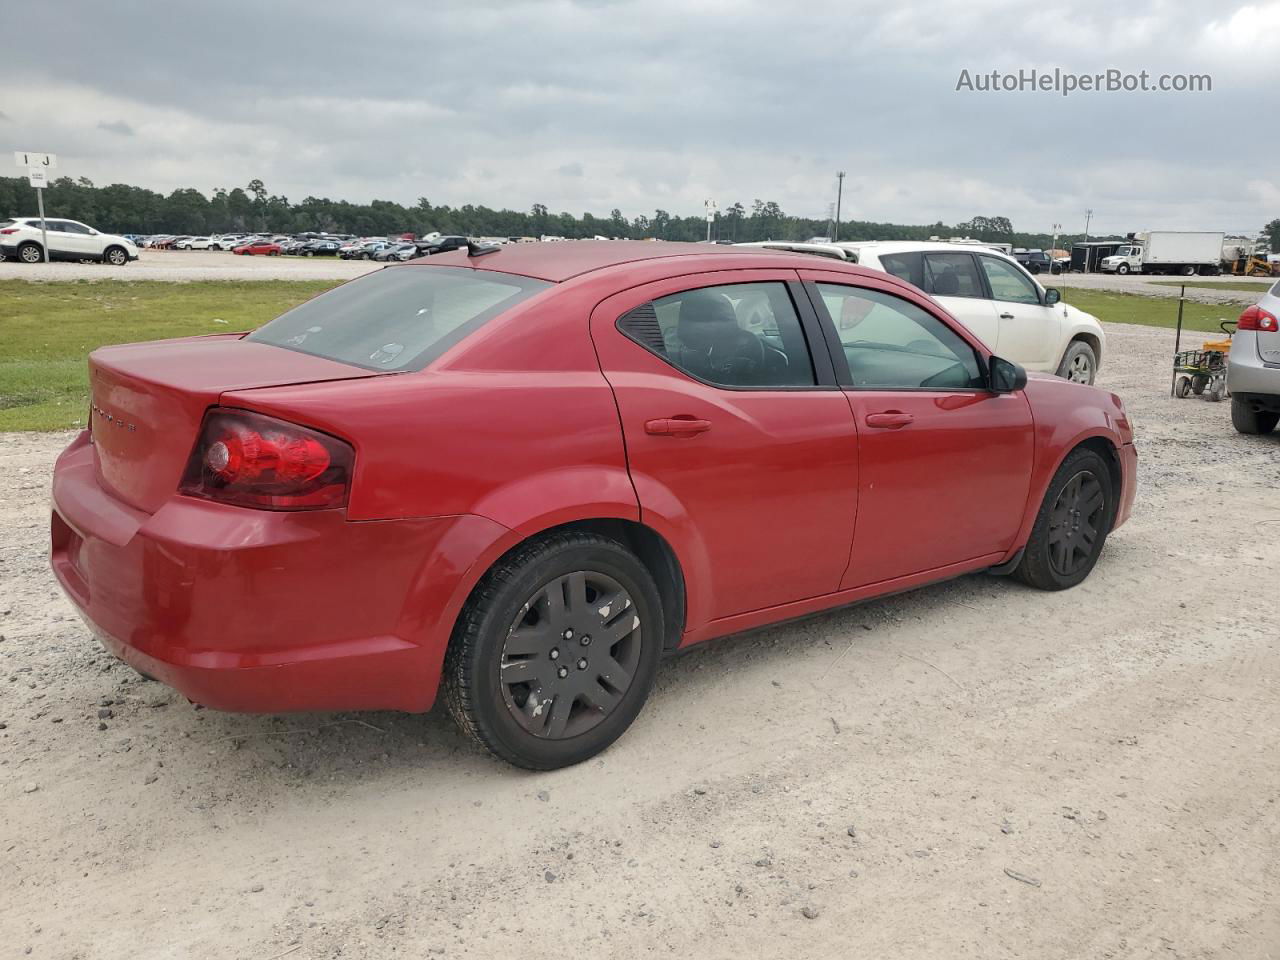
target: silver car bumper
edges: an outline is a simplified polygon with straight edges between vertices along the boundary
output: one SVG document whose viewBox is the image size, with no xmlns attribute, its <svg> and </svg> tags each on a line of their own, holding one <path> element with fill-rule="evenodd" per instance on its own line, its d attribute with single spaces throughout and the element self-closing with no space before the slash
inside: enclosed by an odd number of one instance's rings
<svg viewBox="0 0 1280 960">
<path fill-rule="evenodd" d="M 1268 398 L 1280 406 L 1280 354 L 1272 350 L 1260 352 L 1259 335 L 1256 331 L 1238 331 L 1233 338 L 1228 360 L 1227 386 L 1232 395 L 1241 397 L 1256 396 L 1258 403 L 1268 405 Z M 1270 359 L 1274 354 L 1275 362 Z"/>
</svg>

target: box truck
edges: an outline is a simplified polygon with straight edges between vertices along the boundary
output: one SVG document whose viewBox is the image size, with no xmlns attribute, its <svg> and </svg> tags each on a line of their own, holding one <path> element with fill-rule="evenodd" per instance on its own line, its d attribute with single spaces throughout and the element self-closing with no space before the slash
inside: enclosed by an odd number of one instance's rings
<svg viewBox="0 0 1280 960">
<path fill-rule="evenodd" d="M 1224 232 L 1184 231 L 1150 231 L 1127 235 L 1127 243 L 1119 247 L 1114 254 L 1101 259 L 1100 268 L 1103 272 L 1122 274 L 1135 273 L 1152 274 L 1211 275 L 1221 272 Z"/>
</svg>

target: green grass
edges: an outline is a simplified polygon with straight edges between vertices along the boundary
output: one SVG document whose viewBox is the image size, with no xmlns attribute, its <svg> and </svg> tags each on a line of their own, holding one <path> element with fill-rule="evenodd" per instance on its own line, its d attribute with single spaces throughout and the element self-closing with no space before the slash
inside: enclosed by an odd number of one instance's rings
<svg viewBox="0 0 1280 960">
<path fill-rule="evenodd" d="M 1065 301 L 1105 322 L 1136 324 L 1172 328 L 1176 326 L 1178 311 L 1178 299 L 1152 297 L 1096 290 L 1071 289 L 1069 283 L 1063 292 Z M 1219 320 L 1236 320 L 1244 306 L 1236 304 L 1206 304 L 1187 302 L 1183 304 L 1183 329 L 1220 333 Z"/>
<path fill-rule="evenodd" d="M 38 283 L 0 280 L 0 431 L 66 429 L 83 425 L 88 401 L 86 356 L 99 345 L 199 334 L 249 330 L 315 294 L 336 285 L 337 281 L 212 281 L 185 283 L 150 281 L 94 281 Z M 1108 322 L 1131 323 L 1172 328 L 1176 320 L 1178 300 L 1072 288 L 1067 283 L 1066 301 Z M 1235 319 L 1241 310 L 1237 305 L 1184 304 L 1184 329 L 1218 332 L 1218 319 Z"/>
<path fill-rule="evenodd" d="M 1221 290 L 1241 291 L 1253 293 L 1259 296 L 1268 289 L 1274 283 L 1273 279 L 1263 278 L 1252 282 L 1244 280 L 1215 282 L 1201 281 L 1186 281 L 1184 285 L 1188 287 Z M 1182 281 L 1148 281 L 1155 285 L 1177 287 L 1183 285 Z"/>
<path fill-rule="evenodd" d="M 0 282 L 0 431 L 65 429 L 83 425 L 88 403 L 87 354 L 99 345 L 252 329 L 313 295 L 334 286 L 338 281 L 214 281 L 183 283 L 151 281 L 92 281 L 43 283 L 14 280 Z"/>
</svg>

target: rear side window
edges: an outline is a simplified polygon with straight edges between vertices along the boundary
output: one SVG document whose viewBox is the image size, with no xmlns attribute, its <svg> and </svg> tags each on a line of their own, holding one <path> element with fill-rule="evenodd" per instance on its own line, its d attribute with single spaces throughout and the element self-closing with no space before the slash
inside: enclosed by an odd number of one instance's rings
<svg viewBox="0 0 1280 960">
<path fill-rule="evenodd" d="M 881 265 L 885 271 L 922 289 L 925 285 L 923 263 L 923 256 L 919 253 L 899 253 L 895 254 L 883 254 L 879 257 Z"/>
<path fill-rule="evenodd" d="M 983 387 L 985 382 L 976 354 L 966 341 L 935 317 L 914 304 L 895 296 L 871 289 L 821 283 L 818 287 L 826 310 L 839 336 L 850 373 L 850 387 L 870 389 L 970 389 Z"/>
<path fill-rule="evenodd" d="M 977 298 L 984 298 L 985 294 L 972 257 L 969 253 L 926 253 L 924 257 L 924 290 L 932 295 Z"/>
<path fill-rule="evenodd" d="M 421 369 L 486 322 L 550 286 L 549 282 L 490 271 L 459 268 L 410 266 L 388 268 L 349 282 L 296 307 L 245 338 L 377 371 L 409 371 Z"/>
<path fill-rule="evenodd" d="M 811 386 L 816 383 L 812 361 L 800 322 L 784 283 L 767 282 L 705 287 L 674 294 L 637 307 L 620 318 L 617 326 L 624 334 L 690 376 L 717 386 L 748 388 Z"/>
</svg>

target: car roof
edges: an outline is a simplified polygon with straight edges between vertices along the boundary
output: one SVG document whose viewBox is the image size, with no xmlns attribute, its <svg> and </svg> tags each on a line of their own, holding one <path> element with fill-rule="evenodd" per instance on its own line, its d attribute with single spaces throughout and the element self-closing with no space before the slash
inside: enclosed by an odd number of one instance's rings
<svg viewBox="0 0 1280 960">
<path fill-rule="evenodd" d="M 980 243 L 953 243 L 941 241 L 862 241 L 858 242 L 842 242 L 837 245 L 852 250 L 880 253 L 921 252 L 952 252 L 970 250 L 977 250 L 1007 256 L 1002 250 Z"/>
<path fill-rule="evenodd" d="M 709 261 L 723 262 L 727 258 L 743 256 L 754 258 L 752 263 L 741 267 L 798 269 L 797 254 L 792 252 L 722 245 L 657 241 L 614 241 L 575 240 L 563 242 L 542 242 L 503 245 L 480 257 L 470 257 L 464 248 L 410 262 L 426 266 L 461 266 L 505 272 L 553 282 L 561 282 L 584 274 L 630 263 L 668 258 L 704 258 Z M 823 260 L 823 269 L 838 269 L 847 265 L 838 260 Z M 809 264 L 818 258 L 804 255 Z"/>
</svg>

